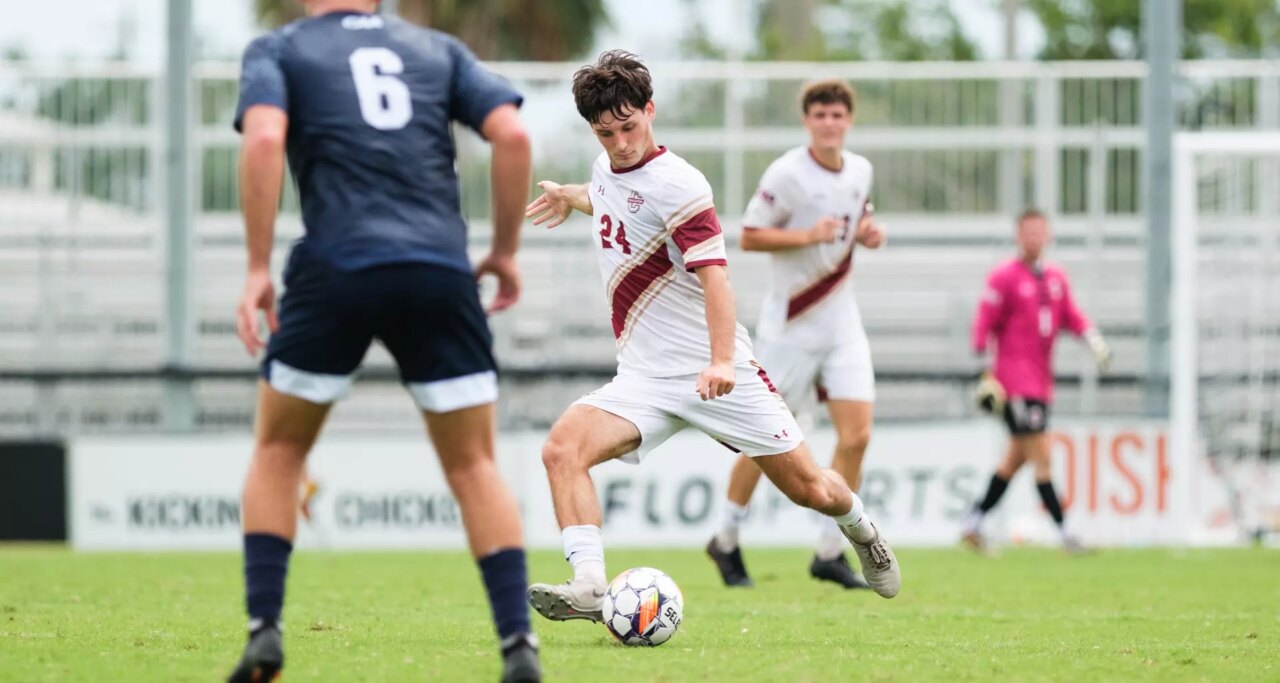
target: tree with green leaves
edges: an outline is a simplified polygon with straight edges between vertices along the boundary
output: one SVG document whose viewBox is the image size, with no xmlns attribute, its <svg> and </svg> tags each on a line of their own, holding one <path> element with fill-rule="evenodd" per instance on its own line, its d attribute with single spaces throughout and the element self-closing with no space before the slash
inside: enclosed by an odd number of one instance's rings
<svg viewBox="0 0 1280 683">
<path fill-rule="evenodd" d="M 949 2 L 940 0 L 764 0 L 758 4 L 758 46 L 752 58 L 762 60 L 846 61 L 882 60 L 889 61 L 969 61 L 977 58 L 977 47 L 966 35 Z"/>
<path fill-rule="evenodd" d="M 1137 59 L 1142 56 L 1141 25 L 1141 0 L 1028 0 L 1027 7 L 1036 16 L 1046 33 L 1046 44 L 1038 57 L 1047 60 L 1100 60 Z M 1183 56 L 1191 59 L 1209 57 L 1254 58 L 1280 55 L 1280 3 L 1275 0 L 1181 0 L 1183 20 Z"/>
<path fill-rule="evenodd" d="M 399 0 L 398 13 L 406 20 L 445 31 L 462 39 L 481 59 L 553 61 L 564 60 L 579 56 L 592 46 L 597 29 L 606 24 L 608 19 L 603 0 Z M 255 0 L 256 13 L 263 26 L 275 27 L 304 16 L 303 6 L 296 0 Z"/>
</svg>

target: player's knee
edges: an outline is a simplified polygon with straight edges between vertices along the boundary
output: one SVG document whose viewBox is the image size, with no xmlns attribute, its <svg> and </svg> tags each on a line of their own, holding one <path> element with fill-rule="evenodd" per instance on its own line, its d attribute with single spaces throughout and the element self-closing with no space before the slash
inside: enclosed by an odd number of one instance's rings
<svg viewBox="0 0 1280 683">
<path fill-rule="evenodd" d="M 1026 461 L 1018 449 L 1011 449 L 1002 460 L 997 467 L 997 473 L 1007 480 L 1013 477 Z"/>
<path fill-rule="evenodd" d="M 544 466 L 549 474 L 560 472 L 570 471 L 577 467 L 580 460 L 578 450 L 573 444 L 556 438 L 549 438 L 542 448 L 542 459 Z"/>
<path fill-rule="evenodd" d="M 455 492 L 460 489 L 469 490 L 475 488 L 481 488 L 486 484 L 499 479 L 496 466 L 491 459 L 476 457 L 451 466 L 445 469 L 445 476 L 450 486 Z"/>
<path fill-rule="evenodd" d="M 871 426 L 868 424 L 856 431 L 853 446 L 861 454 L 865 452 L 871 440 L 872 434 Z"/>
<path fill-rule="evenodd" d="M 841 434 L 837 443 L 837 450 L 843 457 L 852 458 L 860 460 L 868 447 L 871 437 L 871 427 L 857 429 Z"/>
<path fill-rule="evenodd" d="M 255 451 L 255 459 L 262 463 L 282 466 L 299 467 L 305 460 L 310 447 L 310 441 L 281 435 L 272 437 L 258 437 Z"/>
</svg>

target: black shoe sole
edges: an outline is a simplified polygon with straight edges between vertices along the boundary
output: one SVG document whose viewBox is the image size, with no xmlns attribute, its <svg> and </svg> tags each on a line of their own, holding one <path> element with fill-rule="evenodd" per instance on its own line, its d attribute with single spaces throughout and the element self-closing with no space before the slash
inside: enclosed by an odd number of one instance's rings
<svg viewBox="0 0 1280 683">
<path fill-rule="evenodd" d="M 282 665 L 277 663 L 258 663 L 251 667 L 236 670 L 228 679 L 228 683 L 268 683 L 279 679 L 282 675 Z"/>
<path fill-rule="evenodd" d="M 836 584 L 848 590 L 857 590 L 870 589 L 870 585 L 863 580 L 859 581 L 856 573 L 850 578 L 838 575 L 834 569 L 831 574 L 823 570 L 815 569 L 815 565 L 811 564 L 809 571 L 811 577 L 817 580 L 831 582 Z"/>
<path fill-rule="evenodd" d="M 536 669 L 531 671 L 519 671 L 507 673 L 502 679 L 502 683 L 541 683 L 542 679 L 540 672 Z"/>
<path fill-rule="evenodd" d="M 812 578 L 819 581 L 829 582 L 838 585 L 847 590 L 867 590 L 871 588 L 869 585 L 858 583 L 848 583 L 840 579 L 830 577 L 811 574 Z"/>
<path fill-rule="evenodd" d="M 284 663 L 284 657 L 281 632 L 274 626 L 260 630 L 253 635 L 235 669 L 228 678 L 228 683 L 269 683 L 280 678 Z"/>
<path fill-rule="evenodd" d="M 538 656 L 536 651 L 525 651 L 523 652 L 513 652 L 507 656 L 504 662 L 505 668 L 501 683 L 541 683 L 542 679 Z"/>
</svg>

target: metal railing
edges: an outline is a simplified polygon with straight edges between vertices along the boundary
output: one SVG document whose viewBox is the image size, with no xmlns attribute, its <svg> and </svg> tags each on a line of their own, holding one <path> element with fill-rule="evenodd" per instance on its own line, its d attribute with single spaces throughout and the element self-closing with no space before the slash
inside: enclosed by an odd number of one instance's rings
<svg viewBox="0 0 1280 683">
<path fill-rule="evenodd" d="M 817 63 L 653 63 L 661 138 L 709 175 L 724 214 L 737 214 L 764 166 L 782 150 L 805 141 L 797 122 L 796 91 L 807 78 L 834 76 L 850 79 L 859 90 L 858 123 L 848 144 L 876 162 L 880 209 L 897 213 L 1005 215 L 1031 202 L 1060 215 L 1131 215 L 1140 211 L 1141 89 L 1146 66 L 1136 62 Z M 76 200 L 153 211 L 159 200 L 161 73 L 129 64 L 64 65 L 0 62 L 0 189 L 29 192 L 33 201 L 53 192 L 70 223 L 78 219 Z M 1186 130 L 1273 130 L 1280 127 L 1280 63 L 1263 61 L 1208 61 L 1181 64 L 1180 120 Z M 572 108 L 567 85 L 574 63 L 495 63 L 491 65 L 530 97 L 525 112 L 538 140 L 556 140 L 539 148 L 540 168 L 570 175 L 585 173 L 597 151 Z M 238 140 L 229 123 L 237 99 L 237 63 L 205 63 L 198 65 L 194 158 L 199 159 L 198 210 L 207 214 L 235 210 L 235 156 Z M 475 218 L 487 217 L 488 197 L 483 146 L 460 135 L 468 213 Z M 0 220 L 22 219 L 8 200 Z M 1101 188 L 1091 177 L 1101 173 Z"/>
</svg>

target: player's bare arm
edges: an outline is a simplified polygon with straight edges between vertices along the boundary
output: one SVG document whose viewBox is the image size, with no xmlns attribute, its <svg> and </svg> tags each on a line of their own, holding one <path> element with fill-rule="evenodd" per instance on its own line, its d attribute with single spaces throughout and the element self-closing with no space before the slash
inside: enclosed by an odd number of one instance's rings
<svg viewBox="0 0 1280 683">
<path fill-rule="evenodd" d="M 711 400 L 729 394 L 735 386 L 735 374 L 733 364 L 735 345 L 735 301 L 726 265 L 709 265 L 698 268 L 696 272 L 703 288 L 706 301 L 706 315 L 711 349 L 711 364 L 699 374 L 697 390 L 702 400 Z"/>
<path fill-rule="evenodd" d="M 496 107 L 485 119 L 480 132 L 492 145 L 491 183 L 494 236 L 491 251 L 476 267 L 477 278 L 491 273 L 499 280 L 499 289 L 496 297 L 486 311 L 491 314 L 505 310 L 518 303 L 521 291 L 521 279 L 515 256 L 519 246 L 520 231 L 522 222 L 521 207 L 527 199 L 527 190 L 531 176 L 531 146 L 528 134 L 518 115 L 518 108 L 511 103 Z"/>
<path fill-rule="evenodd" d="M 258 312 L 264 312 L 270 332 L 275 332 L 279 325 L 276 313 L 275 293 L 270 274 L 270 260 L 274 238 L 274 226 L 282 190 L 285 165 L 285 143 L 288 127 L 288 115 L 281 109 L 267 104 L 248 108 L 244 117 L 244 134 L 240 162 L 240 184 L 242 213 L 245 222 L 248 265 L 246 284 L 237 311 L 237 332 L 248 353 L 254 356 L 266 346 L 259 327 Z"/>
<path fill-rule="evenodd" d="M 574 209 L 586 215 L 594 215 L 589 196 L 588 183 L 565 185 L 543 180 L 537 184 L 544 193 L 526 207 L 525 216 L 533 220 L 534 225 L 544 225 L 549 229 L 557 227 L 566 221 Z"/>
<path fill-rule="evenodd" d="M 801 230 L 767 227 L 748 227 L 742 232 L 741 245 L 745 251 L 769 252 L 803 248 L 816 244 L 834 242 L 842 223 L 834 217 L 824 217 L 808 229 Z"/>
</svg>

